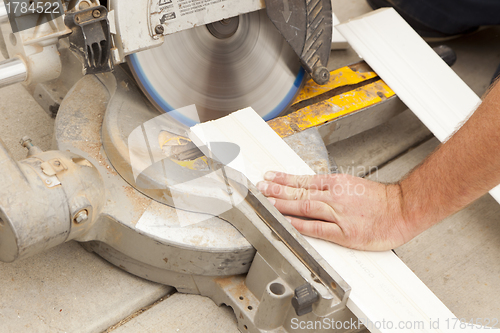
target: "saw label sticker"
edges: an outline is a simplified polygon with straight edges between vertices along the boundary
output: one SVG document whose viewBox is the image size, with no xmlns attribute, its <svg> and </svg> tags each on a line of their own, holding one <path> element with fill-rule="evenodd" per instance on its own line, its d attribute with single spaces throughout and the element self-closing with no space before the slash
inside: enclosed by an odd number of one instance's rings
<svg viewBox="0 0 500 333">
<path fill-rule="evenodd" d="M 229 0 L 179 0 L 179 7 L 181 15 L 182 16 L 192 14 L 192 13 L 204 11 L 208 6 L 216 4 L 222 2 L 226 2 Z"/>
<path fill-rule="evenodd" d="M 155 28 L 159 25 L 163 25 L 163 34 L 166 35 L 197 26 L 203 25 L 247 13 L 259 10 L 264 8 L 264 3 L 260 0 L 150 0 L 149 14 L 150 30 L 151 37 L 156 37 L 158 29 Z"/>
</svg>

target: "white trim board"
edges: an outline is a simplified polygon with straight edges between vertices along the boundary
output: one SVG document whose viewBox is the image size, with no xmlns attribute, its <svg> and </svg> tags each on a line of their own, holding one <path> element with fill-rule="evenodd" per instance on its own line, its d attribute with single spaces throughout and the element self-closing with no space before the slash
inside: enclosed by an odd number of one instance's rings
<svg viewBox="0 0 500 333">
<path fill-rule="evenodd" d="M 388 85 L 398 96 L 417 116 L 441 142 L 445 141 L 476 108 L 482 101 L 408 24 L 393 8 L 384 8 L 354 19 L 337 27 L 353 48 Z M 500 203 L 500 187 L 497 186 L 489 193 Z"/>
<path fill-rule="evenodd" d="M 336 15 L 335 15 L 332 10 L 332 37 L 331 50 L 343 50 L 347 49 L 349 45 L 347 41 L 343 36 L 338 30 L 336 27 L 340 22 Z"/>
<path fill-rule="evenodd" d="M 376 324 L 390 321 L 394 324 L 422 322 L 426 329 L 404 329 L 405 332 L 456 332 L 457 329 L 446 330 L 446 319 L 452 324 L 456 318 L 449 310 L 427 287 L 393 252 L 368 252 L 351 250 L 326 241 L 305 237 L 311 244 L 343 278 L 350 285 L 352 289 L 347 305 L 352 312 L 359 318 Z M 232 166 L 245 174 L 254 184 L 261 180 L 265 171 L 274 170 L 297 174 L 315 174 L 312 170 L 250 107 L 220 119 L 197 125 L 191 128 L 191 139 L 199 146 L 207 145 L 211 142 L 232 142 L 239 146 L 244 163 Z M 388 329 L 388 324 L 385 329 L 372 327 L 371 332 L 395 332 L 404 330 Z M 441 329 L 430 329 L 429 322 L 439 320 Z"/>
</svg>

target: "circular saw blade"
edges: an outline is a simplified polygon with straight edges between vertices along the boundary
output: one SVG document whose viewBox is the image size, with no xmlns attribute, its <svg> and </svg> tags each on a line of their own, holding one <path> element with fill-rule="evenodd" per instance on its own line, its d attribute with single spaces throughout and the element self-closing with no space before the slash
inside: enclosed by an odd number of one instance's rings
<svg viewBox="0 0 500 333">
<path fill-rule="evenodd" d="M 219 118 L 237 110 L 250 106 L 267 121 L 281 114 L 292 101 L 299 90 L 304 79 L 304 72 L 295 53 L 273 25 L 264 10 L 239 16 L 239 22 L 235 31 L 222 37 L 216 37 L 205 25 L 166 36 L 162 46 L 130 55 L 128 61 L 139 84 L 152 103 L 186 125 L 191 126 L 197 123 Z M 195 104 L 199 116 L 191 116 L 179 113 L 176 109 Z"/>
</svg>

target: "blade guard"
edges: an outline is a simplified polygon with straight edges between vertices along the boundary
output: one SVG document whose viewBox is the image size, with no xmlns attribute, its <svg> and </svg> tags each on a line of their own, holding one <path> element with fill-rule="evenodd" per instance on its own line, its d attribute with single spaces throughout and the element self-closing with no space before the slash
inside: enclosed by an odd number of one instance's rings
<svg viewBox="0 0 500 333">
<path fill-rule="evenodd" d="M 329 80 L 330 74 L 326 67 L 330 54 L 332 35 L 332 8 L 330 0 L 266 0 L 267 15 L 299 57 L 304 68 L 312 77 L 315 82 L 321 85 L 326 84 Z"/>
</svg>

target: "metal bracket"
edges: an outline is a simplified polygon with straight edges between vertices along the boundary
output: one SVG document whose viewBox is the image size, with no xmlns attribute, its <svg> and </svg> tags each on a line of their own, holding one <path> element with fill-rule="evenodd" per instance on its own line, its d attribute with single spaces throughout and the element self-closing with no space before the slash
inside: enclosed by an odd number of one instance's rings
<svg viewBox="0 0 500 333">
<path fill-rule="evenodd" d="M 312 77 L 316 83 L 322 85 L 329 81 L 330 73 L 326 67 L 330 54 L 332 35 L 332 9 L 330 0 L 266 0 L 267 13 L 270 19 L 293 49 L 299 57 L 304 68 Z"/>
<path fill-rule="evenodd" d="M 105 6 L 98 6 L 73 13 L 68 13 L 65 18 L 65 24 L 73 31 L 69 38 L 71 51 L 72 50 L 83 58 L 84 74 L 96 74 L 105 72 L 109 72 L 113 70 L 113 63 L 110 56 L 111 42 L 109 23 L 107 18 L 108 12 Z"/>
</svg>

